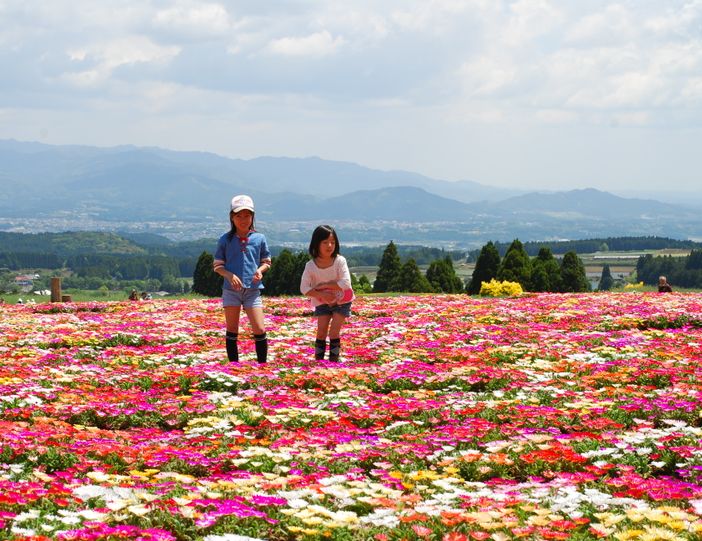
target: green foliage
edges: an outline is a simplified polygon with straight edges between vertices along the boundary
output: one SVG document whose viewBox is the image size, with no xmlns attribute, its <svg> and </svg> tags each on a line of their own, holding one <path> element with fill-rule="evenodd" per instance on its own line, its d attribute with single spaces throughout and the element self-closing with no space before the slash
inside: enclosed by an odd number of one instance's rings
<svg viewBox="0 0 702 541">
<path fill-rule="evenodd" d="M 143 248 L 115 233 L 101 232 L 87 232 L 69 232 L 25 234 L 17 233 L 0 232 L 0 253 L 10 252 L 42 254 L 53 254 L 63 257 L 81 254 L 113 254 L 134 255 L 139 254 L 144 255 L 148 252 Z"/>
<path fill-rule="evenodd" d="M 598 291 L 607 291 L 611 290 L 614 284 L 614 279 L 611 273 L 610 266 L 606 263 L 603 267 L 598 287 Z"/>
<path fill-rule="evenodd" d="M 193 276 L 193 280 L 192 291 L 204 295 L 211 297 L 215 297 L 221 295 L 222 291 L 223 277 L 215 273 L 213 269 L 213 263 L 214 259 L 213 255 L 204 250 L 198 259 Z"/>
<path fill-rule="evenodd" d="M 360 277 L 356 277 L 356 275 L 352 273 L 351 276 L 352 289 L 358 293 L 372 293 L 372 286 L 369 280 L 365 275 L 361 275 Z"/>
<path fill-rule="evenodd" d="M 426 272 L 426 277 L 435 292 L 452 293 L 460 293 L 463 289 L 463 284 L 460 278 L 456 274 L 451 257 L 447 255 L 445 258 L 438 260 L 432 262 Z"/>
<path fill-rule="evenodd" d="M 587 279 L 585 269 L 581 259 L 577 255 L 573 250 L 565 254 L 561 263 L 561 268 L 562 292 L 583 292 L 590 291 L 590 285 Z"/>
<path fill-rule="evenodd" d="M 531 261 L 520 240 L 515 239 L 508 249 L 498 269 L 496 277 L 498 281 L 518 282 L 524 290 L 530 290 L 531 286 Z"/>
<path fill-rule="evenodd" d="M 570 250 L 580 254 L 601 251 L 628 251 L 657 250 L 669 248 L 684 249 L 702 249 L 702 243 L 689 240 L 681 240 L 662 237 L 649 236 L 633 237 L 615 237 L 551 242 L 545 245 L 550 248 L 554 254 L 564 254 Z M 530 256 L 535 256 L 544 245 L 543 241 L 531 241 L 524 243 L 524 248 Z M 500 254 L 505 254 L 510 245 L 506 243 L 495 242 L 495 246 Z M 478 257 L 478 251 L 476 250 L 469 254 L 468 258 L 469 262 Z"/>
<path fill-rule="evenodd" d="M 548 247 L 542 247 L 537 256 L 532 262 L 532 272 L 531 279 L 532 291 L 541 292 L 553 292 L 562 290 L 560 266 Z"/>
<path fill-rule="evenodd" d="M 51 473 L 68 469 L 75 465 L 79 460 L 75 455 L 67 452 L 63 452 L 54 448 L 49 448 L 46 452 L 36 457 L 36 461 L 37 465 L 43 466 L 47 473 Z"/>
<path fill-rule="evenodd" d="M 411 257 L 416 261 L 419 266 L 426 265 L 438 259 L 442 259 L 447 255 L 454 259 L 460 259 L 466 256 L 464 251 L 447 251 L 441 248 L 417 245 L 396 245 L 397 253 L 401 260 L 405 260 Z M 384 248 L 381 246 L 372 247 L 366 246 L 344 246 L 343 253 L 350 267 L 367 266 L 376 266 L 380 265 Z M 271 249 L 275 254 L 275 248 Z"/>
<path fill-rule="evenodd" d="M 478 294 L 481 288 L 482 282 L 488 282 L 496 277 L 498 269 L 500 265 L 500 256 L 494 243 L 490 241 L 483 246 L 478 257 L 471 279 L 467 287 L 467 293 L 472 294 Z"/>
<path fill-rule="evenodd" d="M 694 249 L 687 257 L 659 256 L 654 257 L 648 254 L 639 258 L 636 268 L 637 278 L 647 285 L 657 285 L 658 277 L 662 275 L 667 277 L 667 281 L 675 287 L 702 288 L 702 250 Z"/>
<path fill-rule="evenodd" d="M 271 267 L 264 276 L 265 294 L 273 296 L 286 295 L 300 295 L 300 284 L 305 265 L 309 259 L 309 255 L 304 252 L 300 252 L 293 254 L 289 249 L 283 249 L 280 254 L 272 259 Z"/>
<path fill-rule="evenodd" d="M 390 241 L 383 253 L 377 275 L 373 287 L 373 292 L 379 292 L 398 291 L 398 289 L 394 289 L 393 285 L 398 281 L 401 268 L 401 262 L 394 242 Z"/>
<path fill-rule="evenodd" d="M 408 292 L 412 293 L 433 292 L 432 286 L 427 279 L 421 272 L 414 259 L 410 258 L 402 265 L 396 281 L 392 284 L 391 289 L 394 291 Z"/>
</svg>

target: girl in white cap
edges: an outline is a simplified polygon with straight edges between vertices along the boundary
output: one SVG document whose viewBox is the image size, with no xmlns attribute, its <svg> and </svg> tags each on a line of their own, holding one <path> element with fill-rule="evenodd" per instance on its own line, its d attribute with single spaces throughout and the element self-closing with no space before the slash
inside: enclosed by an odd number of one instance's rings
<svg viewBox="0 0 702 541">
<path fill-rule="evenodd" d="M 226 325 L 226 349 L 229 362 L 238 362 L 238 337 L 240 313 L 242 305 L 252 326 L 258 363 L 266 363 L 268 346 L 264 321 L 261 294 L 263 274 L 271 267 L 271 255 L 264 235 L 254 230 L 254 204 L 252 198 L 246 195 L 237 195 L 231 201 L 229 217 L 231 225 L 231 230 L 220 237 L 214 257 L 213 267 L 215 272 L 223 277 L 223 303 Z"/>
</svg>

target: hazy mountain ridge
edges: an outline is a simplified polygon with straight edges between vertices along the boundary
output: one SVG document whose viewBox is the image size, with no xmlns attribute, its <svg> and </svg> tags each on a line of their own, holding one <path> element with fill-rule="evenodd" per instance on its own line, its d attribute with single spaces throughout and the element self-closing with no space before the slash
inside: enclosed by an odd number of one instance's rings
<svg viewBox="0 0 702 541">
<path fill-rule="evenodd" d="M 589 236 L 656 235 L 678 238 L 702 238 L 699 210 L 648 199 L 626 198 L 590 188 L 550 193 L 494 188 L 470 181 L 447 182 L 404 171 L 378 171 L 351 163 L 325 160 L 318 158 L 285 158 L 263 157 L 248 160 L 232 159 L 204 152 L 182 152 L 146 147 L 121 146 L 102 149 L 88 146 L 58 146 L 0 140 L 0 215 L 16 220 L 55 216 L 82 225 L 96 221 L 101 223 L 160 222 L 225 223 L 229 200 L 234 193 L 250 193 L 256 200 L 257 220 L 272 224 L 287 222 L 352 222 L 358 238 L 364 238 L 365 224 L 372 222 L 405 222 L 404 229 L 422 229 L 426 223 L 451 223 L 450 240 L 455 241 L 470 232 L 471 239 L 547 238 L 583 238 Z M 439 239 L 450 228 L 435 226 L 422 234 Z M 276 230 L 282 238 L 293 238 L 284 225 Z M 396 228 L 377 235 L 395 235 Z"/>
</svg>

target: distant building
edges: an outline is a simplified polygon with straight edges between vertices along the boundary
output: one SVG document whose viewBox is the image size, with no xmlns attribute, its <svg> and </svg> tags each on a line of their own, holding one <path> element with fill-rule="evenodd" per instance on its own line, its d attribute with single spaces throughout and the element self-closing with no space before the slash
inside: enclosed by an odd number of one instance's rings
<svg viewBox="0 0 702 541">
<path fill-rule="evenodd" d="M 19 275 L 15 277 L 14 282 L 15 280 L 15 285 L 22 287 L 23 286 L 32 286 L 33 284 L 33 280 L 35 279 L 35 275 Z"/>
<path fill-rule="evenodd" d="M 33 275 L 17 275 L 14 280 L 15 285 L 23 291 L 30 291 L 33 287 L 33 281 L 39 277 L 38 273 Z"/>
</svg>

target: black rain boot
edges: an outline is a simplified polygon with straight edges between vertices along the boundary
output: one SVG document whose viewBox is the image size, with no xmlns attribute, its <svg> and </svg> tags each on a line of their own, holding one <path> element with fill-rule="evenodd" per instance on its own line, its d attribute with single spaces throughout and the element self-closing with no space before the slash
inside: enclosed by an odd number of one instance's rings
<svg viewBox="0 0 702 541">
<path fill-rule="evenodd" d="M 338 362 L 340 353 L 340 337 L 335 339 L 330 339 L 329 361 L 334 362 Z"/>
<path fill-rule="evenodd" d="M 326 340 L 316 339 L 315 344 L 314 350 L 315 360 L 323 360 L 325 355 L 326 349 Z"/>
<path fill-rule="evenodd" d="M 226 334 L 226 347 L 227 355 L 229 362 L 238 362 L 238 333 L 227 331 Z"/>
<path fill-rule="evenodd" d="M 267 363 L 268 344 L 266 332 L 263 333 L 258 335 L 254 335 L 257 360 L 260 363 Z"/>
</svg>

